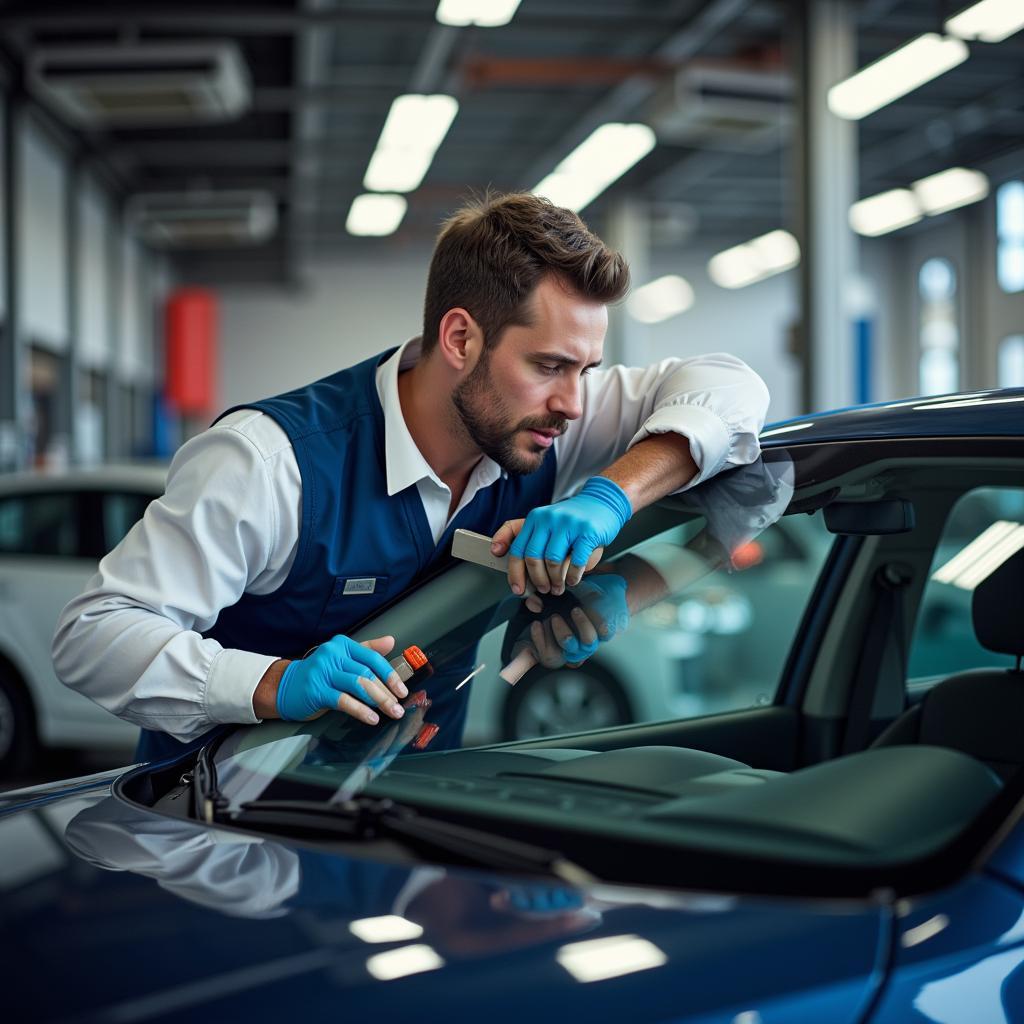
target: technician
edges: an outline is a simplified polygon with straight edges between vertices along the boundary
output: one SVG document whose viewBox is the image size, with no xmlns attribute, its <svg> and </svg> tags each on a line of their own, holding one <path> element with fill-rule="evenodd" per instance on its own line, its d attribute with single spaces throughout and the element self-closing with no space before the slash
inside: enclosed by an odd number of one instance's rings
<svg viewBox="0 0 1024 1024">
<path fill-rule="evenodd" d="M 761 379 L 740 360 L 725 353 L 663 361 L 647 368 L 600 368 L 609 304 L 623 299 L 629 285 L 628 266 L 572 213 L 528 193 L 474 200 L 445 222 L 428 270 L 422 337 L 299 389 L 230 411 L 179 450 L 170 467 L 165 493 L 101 564 L 84 592 L 63 609 L 52 652 L 58 678 L 113 713 L 144 728 L 140 757 L 177 754 L 222 723 L 253 723 L 272 718 L 305 719 L 334 709 L 371 723 L 401 716 L 405 688 L 386 660 L 393 637 L 357 644 L 344 633 L 450 556 L 451 537 L 459 526 L 495 537 L 496 554 L 510 546 L 510 586 L 521 594 L 527 574 L 541 593 L 556 593 L 575 583 L 636 510 L 724 469 L 755 461 L 769 396 Z M 469 686 L 449 701 L 447 729 L 461 735 Z M 572 565 L 564 582 L 560 570 L 568 555 Z"/>
</svg>

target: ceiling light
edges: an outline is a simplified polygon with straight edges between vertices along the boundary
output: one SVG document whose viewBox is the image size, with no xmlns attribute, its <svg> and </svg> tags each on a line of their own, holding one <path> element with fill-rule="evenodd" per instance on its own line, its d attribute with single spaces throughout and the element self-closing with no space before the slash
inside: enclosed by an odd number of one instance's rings
<svg viewBox="0 0 1024 1024">
<path fill-rule="evenodd" d="M 360 236 L 383 236 L 391 234 L 397 229 L 407 209 L 407 202 L 402 195 L 374 194 L 362 194 L 354 199 L 346 221 L 346 228 L 350 234 Z"/>
<path fill-rule="evenodd" d="M 913 182 L 912 188 L 925 212 L 931 215 L 943 213 L 983 199 L 989 194 L 989 180 L 982 172 L 961 168 L 953 168 Z"/>
<path fill-rule="evenodd" d="M 800 251 L 798 242 L 789 232 L 779 229 L 717 254 L 708 263 L 709 276 L 720 287 L 735 289 L 755 283 L 794 267 L 800 262 Z"/>
<path fill-rule="evenodd" d="M 1000 520 L 993 523 L 951 559 L 932 574 L 931 579 L 936 582 L 950 584 L 970 591 L 1000 565 L 1024 546 L 1024 526 L 1011 521 Z"/>
<path fill-rule="evenodd" d="M 436 20 L 443 24 L 457 26 L 474 25 L 484 27 L 493 27 L 507 24 L 513 17 L 521 0 L 440 0 L 436 13 Z"/>
<path fill-rule="evenodd" d="M 935 33 L 926 33 L 869 65 L 849 78 L 832 87 L 828 93 L 828 104 L 833 113 L 847 119 L 860 119 L 949 70 L 967 59 L 969 50 L 961 39 L 943 37 Z"/>
<path fill-rule="evenodd" d="M 993 43 L 1000 42 L 1024 27 L 1024 6 L 1020 0 L 982 0 L 946 21 L 945 27 L 946 31 L 961 38 Z"/>
<path fill-rule="evenodd" d="M 660 966 L 667 962 L 666 954 L 654 944 L 635 935 L 622 935 L 564 945 L 557 951 L 556 960 L 579 982 L 592 982 L 620 976 Z"/>
<path fill-rule="evenodd" d="M 444 961 L 433 948 L 427 945 L 410 945 L 372 956 L 367 961 L 367 970 L 374 978 L 384 981 L 437 969 L 444 966 Z"/>
<path fill-rule="evenodd" d="M 647 283 L 634 291 L 627 302 L 627 307 L 631 315 L 638 321 L 650 324 L 662 321 L 686 311 L 693 305 L 694 299 L 693 289 L 685 279 L 677 275 L 668 275 Z"/>
<path fill-rule="evenodd" d="M 653 131 L 645 124 L 608 123 L 599 127 L 558 165 L 553 172 L 531 190 L 536 194 L 547 198 L 557 205 L 579 212 L 653 149 L 656 139 Z"/>
<path fill-rule="evenodd" d="M 364 942 L 371 943 L 405 941 L 418 938 L 423 934 L 423 927 L 403 917 L 395 915 L 385 915 L 379 917 L 358 919 L 351 922 L 349 926 L 350 931 Z"/>
<path fill-rule="evenodd" d="M 453 97 L 442 94 L 431 95 L 407 94 L 394 99 L 364 179 L 364 187 L 371 191 L 408 192 L 418 187 L 426 173 L 458 110 L 458 102 Z"/>
<path fill-rule="evenodd" d="M 852 205 L 849 212 L 849 225 L 859 234 L 872 237 L 882 235 L 921 220 L 923 215 L 920 205 L 914 193 L 907 189 L 893 189 L 862 200 Z"/>
</svg>

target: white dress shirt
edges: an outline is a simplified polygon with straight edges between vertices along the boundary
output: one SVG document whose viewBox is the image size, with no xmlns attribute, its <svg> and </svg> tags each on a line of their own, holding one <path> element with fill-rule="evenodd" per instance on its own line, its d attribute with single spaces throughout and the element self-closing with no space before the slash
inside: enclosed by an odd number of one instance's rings
<svg viewBox="0 0 1024 1024">
<path fill-rule="evenodd" d="M 60 615 L 52 647 L 57 677 L 123 719 L 190 741 L 221 722 L 256 723 L 251 699 L 259 681 L 276 657 L 227 648 L 201 634 L 246 593 L 267 595 L 284 583 L 295 557 L 301 519 L 301 477 L 291 444 L 279 424 L 259 411 L 241 409 L 184 444 L 171 462 L 165 494 L 155 501 L 119 545 L 103 559 L 83 594 L 71 601 Z M 668 359 L 647 368 L 614 367 L 589 373 L 582 382 L 582 413 L 553 444 L 557 459 L 554 500 L 567 496 L 633 445 L 653 434 L 673 432 L 686 436 L 699 473 L 687 486 L 693 486 L 727 466 L 754 462 L 768 403 L 768 391 L 759 377 L 738 358 L 720 353 L 686 359 Z M 419 359 L 419 341 L 413 338 L 377 369 L 376 384 L 384 412 L 388 494 L 394 495 L 415 483 L 436 543 L 449 523 L 450 490 L 435 474 L 415 444 L 402 417 L 397 376 Z M 455 514 L 503 473 L 496 463 L 484 456 L 475 467 Z"/>
</svg>

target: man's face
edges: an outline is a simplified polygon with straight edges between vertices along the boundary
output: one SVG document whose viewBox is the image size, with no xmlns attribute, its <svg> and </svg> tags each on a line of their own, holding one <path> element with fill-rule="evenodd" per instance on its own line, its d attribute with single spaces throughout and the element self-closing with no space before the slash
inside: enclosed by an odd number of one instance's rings
<svg viewBox="0 0 1024 1024">
<path fill-rule="evenodd" d="M 607 324 L 607 309 L 603 304 L 581 298 L 564 287 L 556 278 L 544 277 L 530 298 L 531 326 L 508 326 L 496 347 L 484 349 L 472 371 L 453 391 L 453 404 L 464 427 L 479 449 L 511 474 L 521 475 L 538 470 L 554 438 L 565 431 L 569 421 L 581 416 L 581 376 L 601 361 Z"/>
</svg>

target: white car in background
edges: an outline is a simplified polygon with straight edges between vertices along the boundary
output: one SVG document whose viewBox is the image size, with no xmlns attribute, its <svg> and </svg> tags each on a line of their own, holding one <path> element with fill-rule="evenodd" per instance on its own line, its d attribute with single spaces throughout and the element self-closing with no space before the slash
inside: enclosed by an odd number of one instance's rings
<svg viewBox="0 0 1024 1024">
<path fill-rule="evenodd" d="M 46 473 L 0 474 L 0 780 L 27 769 L 40 746 L 88 749 L 112 747 L 130 751 L 137 739 L 138 728 L 120 720 L 61 684 L 53 672 L 50 647 L 58 615 L 66 603 L 83 590 L 103 554 L 115 546 L 142 514 L 150 501 L 163 493 L 167 466 L 152 463 Z"/>
</svg>

